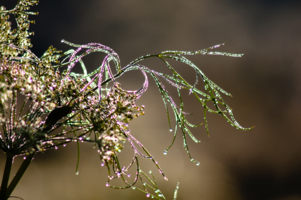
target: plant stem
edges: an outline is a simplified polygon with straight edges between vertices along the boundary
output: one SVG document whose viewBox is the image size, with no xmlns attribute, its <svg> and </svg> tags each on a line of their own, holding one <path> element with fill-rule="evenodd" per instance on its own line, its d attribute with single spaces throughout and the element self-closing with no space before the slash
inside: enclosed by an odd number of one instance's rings
<svg viewBox="0 0 301 200">
<path fill-rule="evenodd" d="M 5 200 L 7 195 L 6 196 L 7 191 L 7 187 L 8 183 L 11 170 L 13 158 L 14 157 L 12 153 L 7 152 L 6 158 L 6 162 L 4 171 L 1 185 L 0 198 L 1 200 Z"/>
<path fill-rule="evenodd" d="M 28 155 L 24 161 L 23 162 L 13 179 L 9 185 L 6 192 L 6 198 L 8 198 L 11 194 L 15 188 L 25 172 L 31 162 L 33 157 L 34 157 L 35 153 Z M 2 200 L 1 197 L 0 199 Z"/>
</svg>

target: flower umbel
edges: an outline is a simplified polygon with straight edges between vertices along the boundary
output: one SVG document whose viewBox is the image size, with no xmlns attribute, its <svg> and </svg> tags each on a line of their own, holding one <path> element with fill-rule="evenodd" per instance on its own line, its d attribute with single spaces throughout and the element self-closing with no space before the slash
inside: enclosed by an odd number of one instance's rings
<svg viewBox="0 0 301 200">
<path fill-rule="evenodd" d="M 135 104 L 137 97 L 137 95 L 125 91 L 121 88 L 119 83 L 115 81 L 114 85 L 108 93 L 106 98 L 102 99 L 100 103 L 96 105 L 94 111 L 89 112 L 90 116 L 89 117 L 92 123 L 95 136 L 98 140 L 98 151 L 103 162 L 112 163 L 114 156 L 116 156 L 118 151 L 119 153 L 123 147 L 118 141 L 125 141 L 130 131 L 128 128 L 128 124 L 132 119 L 144 114 L 144 106 L 139 107 Z"/>
</svg>

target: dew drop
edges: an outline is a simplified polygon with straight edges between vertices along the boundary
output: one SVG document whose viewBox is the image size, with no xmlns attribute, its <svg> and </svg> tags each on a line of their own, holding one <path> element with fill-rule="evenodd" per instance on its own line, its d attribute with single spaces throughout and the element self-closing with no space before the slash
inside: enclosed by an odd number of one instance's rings
<svg viewBox="0 0 301 200">
<path fill-rule="evenodd" d="M 79 171 L 78 172 L 77 170 L 76 175 L 79 175 Z"/>
<path fill-rule="evenodd" d="M 148 199 L 150 197 L 150 193 L 147 193 L 146 196 Z"/>
<path fill-rule="evenodd" d="M 110 186 L 108 182 L 106 183 L 106 187 L 109 187 Z"/>
<path fill-rule="evenodd" d="M 137 189 L 135 188 L 137 187 L 132 187 L 133 190 Z"/>
<path fill-rule="evenodd" d="M 169 129 L 170 132 L 174 131 L 172 130 L 174 129 Z"/>
<path fill-rule="evenodd" d="M 63 147 L 66 147 L 66 144 L 64 144 Z"/>
<path fill-rule="evenodd" d="M 102 168 L 105 164 L 106 163 L 101 163 Z"/>
<path fill-rule="evenodd" d="M 24 160 L 26 160 L 26 157 L 23 157 Z"/>
<path fill-rule="evenodd" d="M 163 154 L 166 155 L 167 155 L 167 150 L 164 150 Z"/>
<path fill-rule="evenodd" d="M 196 162 L 196 165 L 199 166 L 200 164 L 200 162 Z"/>
<path fill-rule="evenodd" d="M 150 169 L 149 174 L 152 174 L 152 171 Z"/>
<path fill-rule="evenodd" d="M 127 177 L 130 177 L 131 175 L 132 174 L 128 174 Z"/>
<path fill-rule="evenodd" d="M 59 147 L 55 146 L 55 150 L 59 149 L 57 148 Z"/>
</svg>

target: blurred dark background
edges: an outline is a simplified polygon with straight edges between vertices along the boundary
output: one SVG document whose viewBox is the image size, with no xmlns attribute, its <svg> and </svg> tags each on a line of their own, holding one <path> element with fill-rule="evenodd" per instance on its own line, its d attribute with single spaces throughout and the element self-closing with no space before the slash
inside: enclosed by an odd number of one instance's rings
<svg viewBox="0 0 301 200">
<path fill-rule="evenodd" d="M 137 103 L 146 106 L 146 115 L 135 120 L 131 124 L 132 134 L 142 142 L 159 162 L 169 179 L 166 183 L 149 160 L 140 161 L 144 170 L 153 169 L 158 184 L 167 198 L 172 199 L 176 183 L 180 178 L 180 186 L 178 200 L 215 200 L 219 199 L 230 200 L 301 200 L 301 133 L 300 129 L 301 93 L 301 0 L 256 0 L 250 1 L 228 0 L 175 0 L 171 1 L 121 0 L 108 1 L 100 0 L 54 0 L 41 2 L 32 9 L 40 12 L 39 16 L 31 16 L 37 23 L 30 29 L 36 33 L 32 38 L 33 47 L 32 51 L 39 56 L 51 45 L 63 50 L 70 49 L 67 45 L 60 43 L 61 38 L 79 44 L 95 42 L 109 46 L 119 53 L 123 66 L 140 56 L 151 53 L 158 53 L 165 50 L 197 50 L 227 41 L 227 45 L 216 50 L 246 54 L 241 58 L 235 58 L 212 56 L 197 56 L 189 57 L 208 77 L 224 89 L 232 94 L 233 98 L 225 97 L 225 101 L 232 107 L 237 120 L 245 127 L 256 126 L 253 130 L 245 132 L 234 129 L 222 117 L 209 114 L 210 139 L 206 134 L 204 126 L 191 130 L 197 138 L 203 141 L 199 144 L 194 144 L 190 139 L 189 143 L 192 156 L 201 163 L 199 167 L 190 161 L 183 147 L 180 133 L 175 144 L 164 157 L 163 150 L 168 147 L 172 139 L 172 134 L 169 130 L 163 103 L 153 80 L 147 93 Z M 51 199 L 65 200 L 88 199 L 125 200 L 146 198 L 144 194 L 131 190 L 113 190 L 105 187 L 107 170 L 100 167 L 100 162 L 95 149 L 88 145 L 83 145 L 81 159 L 79 176 L 75 175 L 77 152 L 75 145 L 70 144 L 57 150 L 52 150 L 36 157 L 13 194 L 27 200 Z M 190 119 L 196 123 L 202 120 L 203 109 L 193 97 L 186 95 L 184 104 L 186 111 L 195 113 Z M 139 73 L 132 73 L 120 80 L 125 89 L 138 89 L 144 78 Z M 85 61 L 91 71 L 100 65 L 102 56 L 95 54 Z M 177 63 L 172 64 L 192 82 L 195 78 L 192 71 Z M 150 60 L 143 63 L 151 68 L 160 69 L 165 68 L 164 64 L 155 60 Z M 10 0 L 1 0 L 1 4 L 11 9 L 16 1 Z M 4 166 L 4 158 L 1 154 L 0 168 Z M 130 153 L 130 146 L 120 156 Z M 16 159 L 15 163 L 16 167 L 21 160 Z"/>
</svg>

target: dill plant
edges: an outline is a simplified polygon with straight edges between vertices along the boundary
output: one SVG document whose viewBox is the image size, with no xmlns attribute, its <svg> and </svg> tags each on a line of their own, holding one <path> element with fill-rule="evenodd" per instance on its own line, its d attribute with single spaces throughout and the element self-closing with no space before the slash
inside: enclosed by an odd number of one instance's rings
<svg viewBox="0 0 301 200">
<path fill-rule="evenodd" d="M 128 128 L 128 122 L 144 114 L 144 106 L 139 106 L 135 103 L 148 88 L 148 75 L 153 78 L 159 90 L 165 106 L 170 130 L 174 132 L 174 137 L 171 144 L 164 152 L 165 155 L 168 149 L 172 146 L 179 130 L 182 132 L 184 148 L 192 162 L 199 163 L 191 157 L 186 141 L 189 136 L 195 143 L 201 142 L 193 136 L 189 128 L 200 126 L 189 123 L 186 118 L 181 93 L 186 90 L 199 101 L 204 110 L 205 127 L 209 136 L 206 112 L 218 114 L 225 118 L 227 122 L 238 129 L 245 130 L 251 129 L 240 126 L 233 116 L 232 110 L 224 101 L 221 94 L 232 96 L 215 84 L 196 66 L 186 57 L 190 55 L 215 55 L 235 57 L 241 57 L 241 54 L 212 51 L 225 44 L 216 45 L 199 51 L 165 51 L 158 54 L 147 55 L 137 58 L 124 67 L 121 66 L 118 54 L 111 48 L 98 43 L 92 43 L 80 45 L 63 40 L 61 41 L 72 48 L 64 53 L 51 46 L 40 58 L 29 50 L 32 46 L 29 37 L 34 34 L 29 31 L 29 25 L 35 21 L 29 21 L 29 15 L 35 15 L 39 13 L 29 11 L 31 6 L 37 5 L 38 1 L 28 0 L 20 0 L 12 10 L 7 10 L 1 5 L 0 10 L 0 148 L 6 155 L 6 162 L 3 174 L 0 193 L 0 199 L 5 200 L 9 198 L 36 154 L 74 141 L 78 146 L 78 160 L 76 174 L 78 170 L 80 150 L 80 143 L 90 143 L 96 148 L 103 166 L 107 166 L 108 172 L 107 187 L 119 189 L 132 188 L 141 191 L 148 197 L 159 199 L 166 199 L 157 186 L 154 176 L 145 172 L 140 168 L 139 159 L 151 159 L 165 180 L 167 179 L 158 163 L 145 146 L 133 136 Z M 133 70 L 139 70 L 144 78 L 144 82 L 140 89 L 133 91 L 125 91 L 116 80 L 124 74 Z M 190 85 L 171 65 L 169 60 L 175 60 L 185 64 L 195 71 L 195 83 Z M 104 53 L 105 57 L 99 68 L 92 72 L 88 73 L 82 58 L 94 52 Z M 170 70 L 171 74 L 161 73 L 139 63 L 148 58 L 158 58 Z M 133 150 L 133 159 L 127 166 L 121 165 L 118 159 L 118 154 L 123 148 L 122 142 L 128 142 Z M 9 181 L 13 160 L 16 156 L 23 156 L 24 160 L 13 179 Z M 176 88 L 180 99 L 180 105 L 176 104 L 166 88 L 162 80 Z M 124 183 L 124 187 L 118 187 L 111 184 L 112 179 L 121 179 Z M 136 169 L 134 181 L 130 182 L 128 180 L 130 167 Z M 174 115 L 176 123 L 172 130 L 170 119 L 170 107 Z M 82 73 L 76 73 L 72 71 L 76 63 L 82 67 Z M 204 92 L 197 88 L 198 80 L 204 81 Z M 11 29 L 10 15 L 14 18 L 17 24 L 15 29 Z M 140 180 L 143 188 L 136 188 L 135 184 Z M 177 185 L 174 196 L 176 200 L 179 185 Z M 210 108 L 206 103 L 213 102 L 214 107 Z"/>
</svg>

